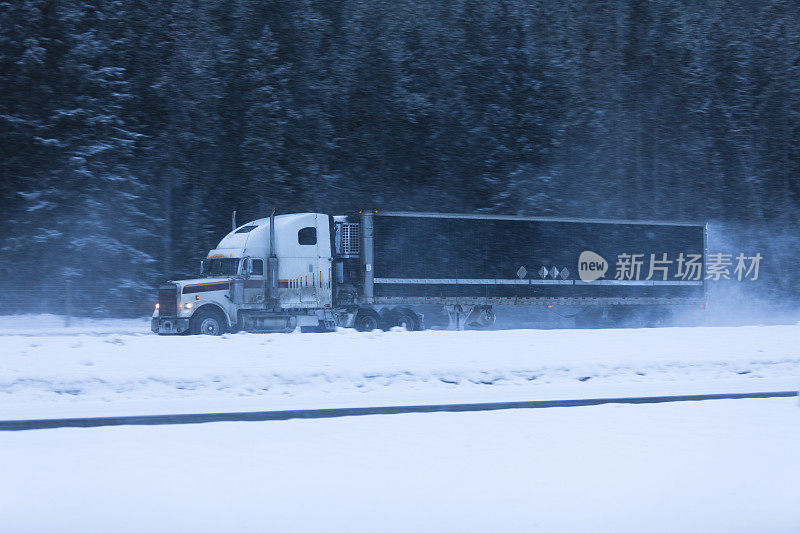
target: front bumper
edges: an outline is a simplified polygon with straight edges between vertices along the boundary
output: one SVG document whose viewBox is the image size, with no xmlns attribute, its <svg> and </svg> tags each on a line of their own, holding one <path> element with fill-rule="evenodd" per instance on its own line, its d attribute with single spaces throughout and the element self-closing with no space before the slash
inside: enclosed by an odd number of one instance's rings
<svg viewBox="0 0 800 533">
<path fill-rule="evenodd" d="M 151 319 L 151 330 L 155 333 L 162 335 L 175 334 L 183 334 L 188 332 L 189 326 L 189 318 L 161 317 L 155 317 Z"/>
</svg>

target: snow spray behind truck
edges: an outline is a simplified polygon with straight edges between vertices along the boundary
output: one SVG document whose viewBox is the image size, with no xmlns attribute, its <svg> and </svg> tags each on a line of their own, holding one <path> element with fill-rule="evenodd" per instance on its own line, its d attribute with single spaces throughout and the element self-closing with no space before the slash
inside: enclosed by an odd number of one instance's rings
<svg viewBox="0 0 800 533">
<path fill-rule="evenodd" d="M 298 327 L 319 331 L 351 326 L 362 331 L 399 326 L 412 330 L 424 329 L 422 309 L 432 305 L 445 307 L 451 328 L 490 327 L 495 323 L 495 306 L 572 307 L 578 324 L 611 323 L 632 316 L 654 318 L 677 306 L 704 307 L 706 284 L 703 276 L 706 244 L 705 224 L 659 222 L 369 211 L 341 216 L 316 213 L 274 215 L 233 228 L 202 262 L 200 279 L 169 281 L 159 286 L 158 301 L 152 320 L 152 331 L 161 334 L 217 334 L 240 330 L 255 332 L 290 331 Z"/>
</svg>

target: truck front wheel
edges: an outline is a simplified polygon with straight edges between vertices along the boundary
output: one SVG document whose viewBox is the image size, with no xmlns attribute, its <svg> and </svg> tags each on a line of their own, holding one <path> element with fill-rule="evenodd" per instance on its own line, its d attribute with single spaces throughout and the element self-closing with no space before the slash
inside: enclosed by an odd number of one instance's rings
<svg viewBox="0 0 800 533">
<path fill-rule="evenodd" d="M 195 335 L 209 335 L 218 336 L 226 332 L 227 326 L 226 321 L 220 312 L 209 309 L 201 309 L 192 317 L 191 324 L 191 333 Z"/>
</svg>

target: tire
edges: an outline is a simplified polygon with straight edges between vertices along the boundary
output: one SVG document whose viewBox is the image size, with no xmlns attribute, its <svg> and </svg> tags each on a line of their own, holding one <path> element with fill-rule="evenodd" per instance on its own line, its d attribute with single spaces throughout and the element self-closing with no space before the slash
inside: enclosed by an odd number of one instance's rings
<svg viewBox="0 0 800 533">
<path fill-rule="evenodd" d="M 357 331 L 365 332 L 374 330 L 375 329 L 380 329 L 382 321 L 380 315 L 370 308 L 360 308 L 355 318 L 354 327 Z"/>
<path fill-rule="evenodd" d="M 387 315 L 385 327 L 389 329 L 392 327 L 402 327 L 409 331 L 418 331 L 421 329 L 418 316 L 411 309 L 402 308 L 394 309 Z"/>
<path fill-rule="evenodd" d="M 221 312 L 210 309 L 201 309 L 192 317 L 190 329 L 193 335 L 208 335 L 217 336 L 221 335 L 227 331 L 227 324 L 225 319 Z"/>
</svg>

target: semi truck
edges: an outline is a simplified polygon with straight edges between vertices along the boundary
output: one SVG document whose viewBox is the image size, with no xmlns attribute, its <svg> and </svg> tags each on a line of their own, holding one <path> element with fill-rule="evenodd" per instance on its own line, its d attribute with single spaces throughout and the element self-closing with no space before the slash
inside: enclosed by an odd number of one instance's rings
<svg viewBox="0 0 800 533">
<path fill-rule="evenodd" d="M 705 261 L 707 234 L 705 223 L 555 218 L 488 215 L 366 211 L 342 215 L 303 213 L 272 215 L 237 226 L 234 219 L 232 230 L 202 260 L 200 278 L 168 281 L 158 286 L 158 301 L 152 318 L 151 331 L 161 335 L 190 334 L 220 335 L 227 332 L 331 331 L 341 326 L 364 331 L 402 327 L 412 331 L 426 328 L 426 310 L 437 309 L 450 329 L 491 328 L 496 322 L 495 309 L 507 307 L 569 310 L 578 325 L 611 325 L 632 317 L 655 319 L 678 307 L 703 308 L 706 301 Z"/>
</svg>

